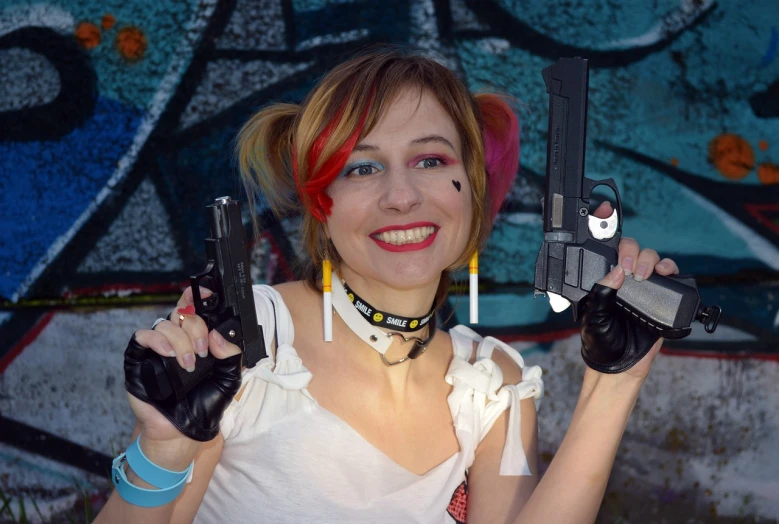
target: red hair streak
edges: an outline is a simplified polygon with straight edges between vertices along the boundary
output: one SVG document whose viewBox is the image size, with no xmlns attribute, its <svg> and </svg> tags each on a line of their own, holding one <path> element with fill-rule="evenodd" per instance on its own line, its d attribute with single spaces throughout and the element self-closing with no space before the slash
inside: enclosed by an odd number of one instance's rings
<svg viewBox="0 0 779 524">
<path fill-rule="evenodd" d="M 502 97 L 490 94 L 476 96 L 482 114 L 483 124 L 483 137 L 485 148 L 486 169 L 488 174 L 487 181 L 487 188 L 491 198 L 490 220 L 494 220 L 510 189 L 516 176 L 519 166 L 519 123 L 516 115 L 509 105 Z"/>
<path fill-rule="evenodd" d="M 331 212 L 333 201 L 326 192 L 326 188 L 337 178 L 353 150 L 362 131 L 372 100 L 372 95 L 358 125 L 340 148 L 324 162 L 322 166 L 301 187 L 296 158 L 293 154 L 293 172 L 300 199 L 314 218 L 324 223 Z M 345 108 L 345 103 L 320 135 L 315 140 L 308 155 L 308 163 L 309 169 L 316 165 L 328 141 L 331 137 L 335 128 L 342 118 Z"/>
</svg>

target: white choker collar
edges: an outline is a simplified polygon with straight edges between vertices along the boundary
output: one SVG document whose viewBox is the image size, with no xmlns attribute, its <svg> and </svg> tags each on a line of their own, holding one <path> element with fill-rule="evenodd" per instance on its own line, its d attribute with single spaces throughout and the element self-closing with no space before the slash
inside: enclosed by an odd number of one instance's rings
<svg viewBox="0 0 779 524">
<path fill-rule="evenodd" d="M 345 323 L 356 335 L 380 354 L 385 365 L 394 365 L 419 356 L 426 350 L 435 333 L 436 327 L 435 314 L 429 323 L 429 335 L 427 340 L 423 341 L 417 337 L 405 337 L 402 333 L 392 332 L 385 332 L 374 326 L 367 321 L 349 300 L 339 276 L 333 270 L 332 275 L 332 306 Z M 394 362 L 389 362 L 384 355 L 393 342 L 393 337 L 398 337 L 406 341 L 417 340 L 408 355 Z"/>
</svg>

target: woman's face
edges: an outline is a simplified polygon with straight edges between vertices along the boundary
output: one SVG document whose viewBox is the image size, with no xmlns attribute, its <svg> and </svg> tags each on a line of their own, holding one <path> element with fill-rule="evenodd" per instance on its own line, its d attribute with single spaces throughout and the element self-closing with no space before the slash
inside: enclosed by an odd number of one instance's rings
<svg viewBox="0 0 779 524">
<path fill-rule="evenodd" d="M 357 145 L 347 161 L 342 174 L 327 188 L 334 204 L 325 228 L 343 261 L 344 272 L 352 271 L 364 278 L 382 282 L 397 289 L 411 288 L 438 281 L 441 272 L 460 257 L 468 240 L 472 217 L 471 189 L 462 161 L 462 145 L 453 121 L 433 95 L 426 91 L 410 89 L 401 92 L 371 132 Z"/>
</svg>

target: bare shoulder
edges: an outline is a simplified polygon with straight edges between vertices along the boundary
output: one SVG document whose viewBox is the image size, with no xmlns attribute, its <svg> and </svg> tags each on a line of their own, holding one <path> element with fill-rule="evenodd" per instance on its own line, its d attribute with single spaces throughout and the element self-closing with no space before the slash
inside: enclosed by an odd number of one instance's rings
<svg viewBox="0 0 779 524">
<path fill-rule="evenodd" d="M 313 299 L 314 292 L 305 281 L 291 281 L 278 284 L 272 286 L 281 296 L 284 302 L 291 311 L 294 306 L 304 303 L 309 302 Z"/>
<path fill-rule="evenodd" d="M 437 342 L 448 347 L 452 347 L 452 342 L 451 337 L 447 331 L 440 329 L 438 329 L 435 335 Z"/>
<path fill-rule="evenodd" d="M 503 375 L 503 385 L 510 384 L 519 384 L 522 380 L 522 369 L 514 360 L 498 347 L 493 349 L 492 359 L 500 369 Z M 479 343 L 474 341 L 471 356 L 469 363 L 474 364 L 476 359 L 477 350 Z M 452 344 L 450 335 L 442 330 L 441 335 L 445 336 L 445 343 Z"/>
<path fill-rule="evenodd" d="M 500 349 L 495 347 L 492 354 L 492 359 L 500 369 L 503 375 L 503 385 L 510 384 L 519 384 L 522 380 L 522 370 L 516 362 L 504 352 Z M 471 364 L 475 363 L 477 346 L 478 348 L 478 342 L 473 342 L 473 352 L 470 361 Z"/>
<path fill-rule="evenodd" d="M 296 281 L 290 281 L 281 283 L 271 286 L 284 297 L 289 296 L 291 297 L 297 294 L 303 293 L 310 290 L 305 282 L 300 280 Z"/>
<path fill-rule="evenodd" d="M 493 352 L 492 359 L 501 370 L 503 375 L 503 384 L 519 384 L 522 380 L 522 370 L 518 364 L 513 359 L 500 349 L 496 348 Z"/>
</svg>

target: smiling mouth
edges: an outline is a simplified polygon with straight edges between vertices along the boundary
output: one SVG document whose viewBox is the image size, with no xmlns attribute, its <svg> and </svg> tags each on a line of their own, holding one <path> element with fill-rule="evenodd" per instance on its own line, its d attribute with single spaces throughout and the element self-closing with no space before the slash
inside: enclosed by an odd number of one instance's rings
<svg viewBox="0 0 779 524">
<path fill-rule="evenodd" d="M 391 245 L 399 246 L 409 244 L 415 244 L 422 243 L 435 233 L 436 229 L 434 226 L 426 226 L 424 227 L 417 227 L 404 230 L 392 230 L 374 234 L 370 236 L 375 239 Z"/>
</svg>

